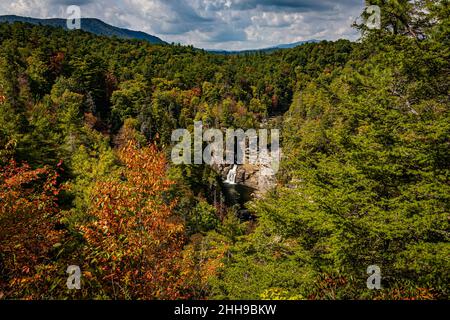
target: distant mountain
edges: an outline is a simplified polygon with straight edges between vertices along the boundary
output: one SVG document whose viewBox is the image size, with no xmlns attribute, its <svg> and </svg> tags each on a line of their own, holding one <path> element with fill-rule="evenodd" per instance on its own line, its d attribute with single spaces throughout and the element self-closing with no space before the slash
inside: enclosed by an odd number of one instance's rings
<svg viewBox="0 0 450 320">
<path fill-rule="evenodd" d="M 283 44 L 270 48 L 268 48 L 268 50 L 273 49 L 284 49 L 295 48 L 295 47 L 303 45 L 309 43 L 317 43 L 321 41 L 317 40 L 313 39 L 313 40 L 302 41 L 288 44 Z"/>
<path fill-rule="evenodd" d="M 317 40 L 313 39 L 313 40 L 302 41 L 289 44 L 283 44 L 271 47 L 259 49 L 247 50 L 237 50 L 233 51 L 223 50 L 206 50 L 209 52 L 219 54 L 242 54 L 249 53 L 264 52 L 269 53 L 277 50 L 294 48 L 308 43 L 317 43 L 321 41 Z"/>
<path fill-rule="evenodd" d="M 144 32 L 131 30 L 117 27 L 110 25 L 96 18 L 81 18 L 81 29 L 94 34 L 99 35 L 112 37 L 113 36 L 124 39 L 132 39 L 145 40 L 153 44 L 166 44 L 168 43 L 157 37 Z M 0 17 L 0 23 L 5 22 L 11 23 L 20 22 L 57 27 L 67 29 L 67 20 L 59 18 L 45 19 L 32 18 L 13 15 L 4 15 Z M 236 50 L 232 51 L 224 50 L 205 50 L 212 53 L 232 55 L 233 54 L 242 54 L 260 52 L 264 52 L 269 53 L 277 50 L 293 48 L 308 43 L 314 43 L 321 42 L 318 40 L 308 40 L 287 44 L 283 44 L 268 48 L 249 50 Z"/>
<path fill-rule="evenodd" d="M 143 32 L 130 30 L 113 26 L 106 23 L 98 19 L 92 18 L 81 18 L 81 29 L 88 32 L 98 35 L 108 36 L 112 37 L 113 36 L 124 39 L 132 39 L 145 40 L 153 44 L 165 44 L 167 43 L 155 36 L 153 36 Z M 67 29 L 67 19 L 41 19 L 17 16 L 13 15 L 5 15 L 0 17 L 0 23 L 5 22 L 11 23 L 16 22 L 23 22 L 38 25 L 45 25 Z"/>
</svg>

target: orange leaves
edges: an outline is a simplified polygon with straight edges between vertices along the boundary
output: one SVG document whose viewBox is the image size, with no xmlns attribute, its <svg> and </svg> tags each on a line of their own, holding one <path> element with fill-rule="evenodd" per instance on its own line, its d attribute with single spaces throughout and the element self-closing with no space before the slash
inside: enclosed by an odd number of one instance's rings
<svg viewBox="0 0 450 320">
<path fill-rule="evenodd" d="M 6 279 L 0 282 L 0 289 L 7 293 L 12 292 L 19 293 L 26 287 L 31 286 L 40 278 L 36 276 L 37 269 L 45 263 L 50 251 L 59 240 L 61 233 L 55 230 L 56 216 L 59 211 L 57 204 L 57 199 L 60 189 L 57 185 L 58 173 L 46 167 L 32 170 L 28 164 L 19 165 L 13 160 L 7 165 L 0 168 L 0 253 L 2 257 L 4 266 L 1 279 Z"/>
<path fill-rule="evenodd" d="M 119 150 L 119 157 L 126 167 L 128 169 L 126 173 L 126 179 L 137 188 L 151 194 L 156 194 L 162 191 L 166 191 L 174 183 L 166 179 L 161 179 L 164 177 L 166 168 L 166 160 L 164 154 L 157 151 L 156 146 L 152 145 L 146 147 L 139 151 L 135 142 L 129 141 L 126 146 Z"/>
<path fill-rule="evenodd" d="M 61 73 L 65 56 L 66 55 L 62 52 L 58 52 L 52 56 L 50 62 L 50 70 L 54 73 L 58 75 Z"/>
<path fill-rule="evenodd" d="M 0 197 L 4 200 L 0 202 L 0 216 L 15 214 L 26 211 L 31 214 L 37 209 L 43 206 L 48 209 L 49 213 L 56 212 L 56 202 L 60 189 L 56 187 L 57 183 L 58 174 L 46 167 L 33 170 L 26 164 L 19 166 L 15 161 L 11 161 L 7 166 L 0 168 Z"/>
<path fill-rule="evenodd" d="M 98 182 L 93 191 L 92 202 L 89 212 L 94 221 L 88 225 L 81 227 L 89 247 L 90 255 L 99 261 L 98 270 L 103 274 L 98 277 L 104 280 L 103 286 L 114 298 L 126 298 L 153 299 L 173 299 L 181 297 L 184 290 L 184 281 L 178 282 L 171 280 L 172 276 L 181 277 L 183 268 L 181 252 L 184 244 L 184 226 L 181 220 L 174 217 L 173 210 L 176 201 L 169 201 L 166 193 L 173 182 L 166 179 L 165 174 L 167 164 L 164 155 L 154 146 L 139 148 L 132 140 L 119 150 L 118 155 L 124 166 L 121 176 L 105 181 Z"/>
</svg>

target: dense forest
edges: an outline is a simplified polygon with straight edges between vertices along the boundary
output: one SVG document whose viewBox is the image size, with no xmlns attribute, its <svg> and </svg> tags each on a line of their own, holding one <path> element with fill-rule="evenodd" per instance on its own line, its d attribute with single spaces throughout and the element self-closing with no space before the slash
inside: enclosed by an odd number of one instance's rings
<svg viewBox="0 0 450 320">
<path fill-rule="evenodd" d="M 0 23 L 0 299 L 449 299 L 450 246 L 449 242 L 450 192 L 449 23 L 450 9 L 448 0 L 398 1 L 370 1 L 382 7 L 382 28 L 376 31 L 354 24 L 361 32 L 361 40 L 309 43 L 292 49 L 231 55 L 214 54 L 189 46 L 156 44 L 98 36 L 78 30 L 72 31 L 23 23 Z M 264 196 L 245 203 L 252 219 L 240 218 L 237 207 L 226 202 L 221 176 L 207 165 L 173 165 L 170 160 L 172 130 L 179 128 L 193 129 L 194 120 L 209 128 L 258 128 L 269 119 L 277 119 L 273 126 L 280 128 L 283 156 L 276 186 Z M 382 274 L 382 290 L 368 290 L 366 268 L 378 264 Z M 66 286 L 68 265 L 81 266 L 81 290 L 69 290 Z"/>
</svg>

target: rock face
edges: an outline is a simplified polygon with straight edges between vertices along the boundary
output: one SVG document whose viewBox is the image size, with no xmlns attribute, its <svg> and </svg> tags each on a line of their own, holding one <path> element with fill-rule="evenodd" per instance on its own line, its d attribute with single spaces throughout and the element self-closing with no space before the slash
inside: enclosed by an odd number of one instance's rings
<svg viewBox="0 0 450 320">
<path fill-rule="evenodd" d="M 248 144 L 244 152 L 246 164 L 241 164 L 237 166 L 236 174 L 234 179 L 234 183 L 241 186 L 247 187 L 251 190 L 253 190 L 252 197 L 260 198 L 268 191 L 275 187 L 277 182 L 275 175 L 276 171 L 274 169 L 282 157 L 282 152 L 277 143 L 278 148 L 273 149 L 270 145 L 270 154 L 267 148 L 258 149 L 257 161 L 253 162 L 250 161 L 250 152 Z M 225 181 L 233 175 L 228 173 L 235 166 L 227 164 L 215 164 L 211 167 L 222 176 L 223 181 Z M 267 119 L 260 124 L 260 128 L 270 130 L 273 128 L 278 128 L 281 126 L 282 116 Z"/>
<path fill-rule="evenodd" d="M 260 164 L 256 165 L 248 164 L 244 164 L 242 165 L 238 165 L 236 176 L 235 183 L 239 185 L 243 185 L 255 190 L 252 195 L 257 198 L 262 197 L 265 193 L 276 185 L 276 179 L 274 174 L 270 167 Z M 232 167 L 232 165 L 213 165 L 213 169 L 221 175 L 224 182 L 227 178 L 228 174 Z"/>
</svg>

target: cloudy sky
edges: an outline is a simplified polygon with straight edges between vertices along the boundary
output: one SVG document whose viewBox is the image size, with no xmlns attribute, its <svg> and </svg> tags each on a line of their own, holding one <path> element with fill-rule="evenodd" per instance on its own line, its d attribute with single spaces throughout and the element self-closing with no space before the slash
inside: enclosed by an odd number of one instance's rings
<svg viewBox="0 0 450 320">
<path fill-rule="evenodd" d="M 11 0 L 0 0 L 0 15 L 12 14 L 38 18 L 67 17 L 66 10 L 68 5 L 80 5 L 83 17 L 94 17 L 116 26 L 142 31 L 155 35 L 166 41 L 193 45 L 200 48 L 236 50 L 261 48 L 281 44 L 313 39 L 335 40 L 341 38 L 356 40 L 359 35 L 351 27 L 352 22 L 357 18 L 363 9 L 364 0 Z"/>
</svg>

